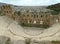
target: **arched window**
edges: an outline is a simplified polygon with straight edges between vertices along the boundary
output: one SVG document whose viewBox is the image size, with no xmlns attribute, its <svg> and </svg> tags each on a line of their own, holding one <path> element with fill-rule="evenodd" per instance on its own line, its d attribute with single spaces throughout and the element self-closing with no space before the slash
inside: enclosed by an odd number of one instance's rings
<svg viewBox="0 0 60 44">
<path fill-rule="evenodd" d="M 31 24 L 31 19 L 30 22 Z"/>
<path fill-rule="evenodd" d="M 28 19 L 28 23 L 31 23 L 29 21 Z"/>
<path fill-rule="evenodd" d="M 58 19 L 56 19 L 56 23 L 58 23 Z"/>
<path fill-rule="evenodd" d="M 36 24 L 36 20 L 35 19 L 33 23 Z"/>
<path fill-rule="evenodd" d="M 9 12 L 7 11 L 6 11 L 7 13 Z"/>
<path fill-rule="evenodd" d="M 40 24 L 43 24 L 43 21 L 41 19 Z"/>
<path fill-rule="evenodd" d="M 26 16 L 29 17 L 29 15 Z"/>
<path fill-rule="evenodd" d="M 38 14 L 37 17 L 38 19 Z"/>
<path fill-rule="evenodd" d="M 41 19 L 43 17 L 41 14 Z"/>
</svg>

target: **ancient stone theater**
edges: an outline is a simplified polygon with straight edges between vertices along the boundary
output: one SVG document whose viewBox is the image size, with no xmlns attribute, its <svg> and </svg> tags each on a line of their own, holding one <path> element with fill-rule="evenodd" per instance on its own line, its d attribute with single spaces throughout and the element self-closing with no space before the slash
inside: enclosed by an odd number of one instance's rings
<svg viewBox="0 0 60 44">
<path fill-rule="evenodd" d="M 14 11 L 12 7 L 10 6 L 12 5 L 4 5 L 0 7 L 0 12 L 1 10 L 3 14 L 12 18 L 17 21 L 20 25 L 24 26 L 35 27 L 48 27 L 56 23 L 59 23 L 60 21 L 60 14 L 56 15 L 52 15 L 50 11 L 52 10 L 46 9 L 46 11 L 45 12 L 40 10 L 40 12 L 38 9 L 34 10 L 33 11 L 29 9 L 30 10 L 26 10 L 20 11 L 22 10 L 18 11 Z"/>
</svg>

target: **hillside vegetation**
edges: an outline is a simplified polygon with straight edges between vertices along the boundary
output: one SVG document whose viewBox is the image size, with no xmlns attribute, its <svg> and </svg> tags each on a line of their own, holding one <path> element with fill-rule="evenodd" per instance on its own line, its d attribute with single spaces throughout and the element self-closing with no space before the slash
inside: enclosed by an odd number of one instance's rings
<svg viewBox="0 0 60 44">
<path fill-rule="evenodd" d="M 60 11 L 60 3 L 52 5 L 51 5 L 46 8 L 53 10 L 55 10 L 51 13 L 58 14 Z"/>
</svg>

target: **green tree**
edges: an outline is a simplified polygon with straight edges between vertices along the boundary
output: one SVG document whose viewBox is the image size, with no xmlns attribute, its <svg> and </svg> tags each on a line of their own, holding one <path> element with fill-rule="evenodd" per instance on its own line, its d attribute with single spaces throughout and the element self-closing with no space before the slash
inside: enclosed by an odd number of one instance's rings
<svg viewBox="0 0 60 44">
<path fill-rule="evenodd" d="M 48 6 L 47 9 L 55 10 L 54 11 L 54 13 L 58 14 L 60 11 L 60 3 L 57 4 Z"/>
</svg>

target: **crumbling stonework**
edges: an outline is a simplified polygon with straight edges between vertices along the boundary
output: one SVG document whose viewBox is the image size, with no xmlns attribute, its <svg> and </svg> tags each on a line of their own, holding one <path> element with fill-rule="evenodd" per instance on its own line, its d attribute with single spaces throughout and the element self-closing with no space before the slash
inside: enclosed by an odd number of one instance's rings
<svg viewBox="0 0 60 44">
<path fill-rule="evenodd" d="M 38 15 L 37 13 L 36 15 L 29 13 L 23 13 L 19 16 L 15 17 L 15 21 L 16 19 L 19 23 L 20 21 L 20 24 L 27 26 L 35 26 L 39 27 L 42 26 L 43 28 L 43 24 L 45 26 L 51 26 L 53 24 L 60 22 L 60 15 L 56 15 L 48 14 L 47 13 L 42 15 L 40 14 Z M 18 17 L 18 18 L 17 19 L 17 17 Z"/>
<path fill-rule="evenodd" d="M 14 14 L 14 12 L 11 5 L 2 5 L 0 8 L 0 9 L 3 14 L 4 15 L 5 15 L 12 18 Z"/>
<path fill-rule="evenodd" d="M 52 15 L 51 13 L 47 12 L 42 12 L 42 14 L 41 14 L 38 12 L 31 12 L 30 10 L 30 13 L 27 9 L 25 12 L 18 11 L 20 12 L 15 13 L 17 12 L 14 12 L 11 6 L 12 5 L 3 5 L 2 7 L 1 5 L 1 10 L 3 14 L 12 18 L 18 22 L 18 23 L 23 25 L 24 26 L 29 26 L 42 27 L 46 27 L 47 26 L 48 27 L 55 23 L 56 23 L 60 22 L 60 15 Z"/>
</svg>

